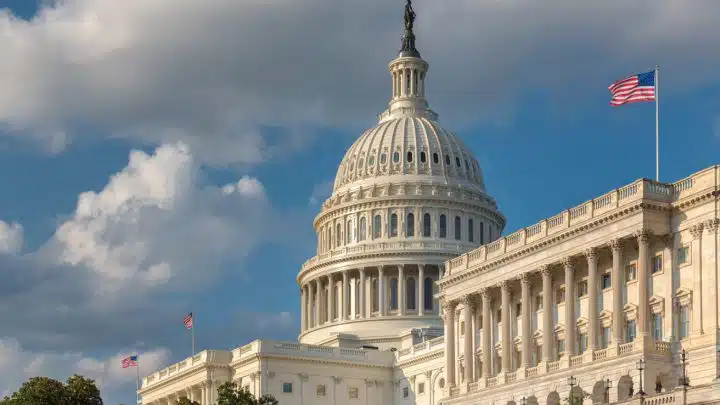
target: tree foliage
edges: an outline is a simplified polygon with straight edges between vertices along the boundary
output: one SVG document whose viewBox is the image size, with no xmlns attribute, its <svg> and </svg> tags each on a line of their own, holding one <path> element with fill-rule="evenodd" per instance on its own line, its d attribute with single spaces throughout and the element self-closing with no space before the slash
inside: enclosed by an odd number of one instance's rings
<svg viewBox="0 0 720 405">
<path fill-rule="evenodd" d="M 176 401 L 175 405 L 200 405 L 200 403 L 196 401 L 192 401 L 185 397 L 182 397 Z"/>
<path fill-rule="evenodd" d="M 264 395 L 259 398 L 255 398 L 248 390 L 240 388 L 237 384 L 228 382 L 226 382 L 218 387 L 218 400 L 217 405 L 278 405 L 278 401 L 271 395 Z"/>
<path fill-rule="evenodd" d="M 65 384 L 57 380 L 47 377 L 34 377 L 24 382 L 20 388 L 9 397 L 6 397 L 0 401 L 0 405 L 103 405 L 99 390 L 95 384 L 94 380 L 77 375 L 72 375 Z"/>
</svg>

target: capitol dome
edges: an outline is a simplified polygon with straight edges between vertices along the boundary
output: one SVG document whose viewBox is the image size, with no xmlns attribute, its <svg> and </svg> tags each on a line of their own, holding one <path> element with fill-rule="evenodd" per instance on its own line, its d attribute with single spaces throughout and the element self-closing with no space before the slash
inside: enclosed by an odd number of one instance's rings
<svg viewBox="0 0 720 405">
<path fill-rule="evenodd" d="M 304 263 L 297 276 L 301 292 L 301 332 L 299 338 L 302 343 L 342 346 L 374 345 L 381 349 L 397 347 L 397 338 L 409 332 L 431 337 L 442 334 L 441 308 L 437 298 L 437 282 L 442 274 L 445 261 L 499 238 L 505 225 L 505 219 L 486 190 L 480 165 L 470 151 L 458 137 L 438 124 L 438 115 L 430 109 L 425 96 L 425 79 L 429 66 L 415 47 L 413 28 L 414 14 L 409 6 L 400 54 L 388 66 L 392 78 L 391 98 L 387 109 L 379 115 L 378 124 L 365 132 L 350 147 L 339 165 L 331 196 L 326 200 L 314 221 L 317 238 L 317 255 Z"/>
</svg>

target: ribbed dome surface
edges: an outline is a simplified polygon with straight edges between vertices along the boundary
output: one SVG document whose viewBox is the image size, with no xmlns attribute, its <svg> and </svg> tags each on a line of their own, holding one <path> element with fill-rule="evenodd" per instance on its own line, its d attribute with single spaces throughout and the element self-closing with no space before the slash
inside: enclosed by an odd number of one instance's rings
<svg viewBox="0 0 720 405">
<path fill-rule="evenodd" d="M 406 116 L 382 121 L 378 126 L 368 130 L 351 146 L 341 162 L 334 182 L 334 191 L 352 187 L 356 184 L 365 187 L 371 184 L 397 183 L 407 181 L 419 182 L 431 184 L 451 184 L 477 191 L 485 191 L 483 176 L 479 165 L 468 149 L 456 135 L 442 128 L 437 122 L 423 116 Z"/>
</svg>

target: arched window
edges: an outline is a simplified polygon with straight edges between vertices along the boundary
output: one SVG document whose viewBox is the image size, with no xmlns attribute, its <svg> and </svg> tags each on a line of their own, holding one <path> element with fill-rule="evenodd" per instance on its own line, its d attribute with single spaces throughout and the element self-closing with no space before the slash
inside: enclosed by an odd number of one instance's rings
<svg viewBox="0 0 720 405">
<path fill-rule="evenodd" d="M 407 310 L 416 310 L 416 289 L 415 278 L 411 277 L 406 279 L 406 284 Z"/>
<path fill-rule="evenodd" d="M 364 241 L 366 238 L 366 226 L 367 224 L 366 217 L 362 217 L 360 220 L 359 239 L 359 241 Z"/>
<path fill-rule="evenodd" d="M 406 225 L 406 236 L 409 237 L 414 237 L 414 215 L 413 213 L 409 213 L 407 214 Z"/>
<path fill-rule="evenodd" d="M 360 283 L 359 279 L 356 279 L 355 284 L 354 295 L 355 309 L 354 313 L 357 315 L 361 314 L 360 305 Z"/>
<path fill-rule="evenodd" d="M 435 164 L 439 163 L 439 157 L 437 153 L 433 153 L 433 163 Z"/>
<path fill-rule="evenodd" d="M 398 163 L 400 159 L 400 155 L 397 151 L 393 153 L 393 161 L 394 163 Z"/>
<path fill-rule="evenodd" d="M 480 225 L 480 241 L 481 245 L 484 244 L 485 239 L 484 238 L 484 224 L 481 220 Z"/>
<path fill-rule="evenodd" d="M 431 216 L 429 213 L 425 213 L 423 217 L 423 236 L 426 237 L 430 237 L 431 235 Z"/>
<path fill-rule="evenodd" d="M 461 166 L 461 165 L 459 157 L 457 157 L 455 159 L 456 161 L 456 165 L 459 169 Z"/>
<path fill-rule="evenodd" d="M 445 161 L 446 165 L 448 165 L 449 167 L 450 163 L 450 159 L 449 155 L 445 155 Z"/>
<path fill-rule="evenodd" d="M 331 314 L 330 316 L 332 320 L 338 318 L 338 314 L 341 312 L 338 310 L 339 297 L 340 295 L 338 290 L 338 286 L 334 285 L 332 287 L 333 298 L 335 305 L 331 310 Z"/>
<path fill-rule="evenodd" d="M 373 238 L 377 239 L 381 237 L 381 229 L 382 231 L 381 222 L 381 216 L 379 215 L 375 215 L 373 222 L 373 231 L 372 229 L 373 234 Z"/>
<path fill-rule="evenodd" d="M 447 236 L 447 224 L 446 217 L 443 213 L 441 216 L 440 214 L 439 225 L 439 234 L 440 238 L 446 238 Z"/>
<path fill-rule="evenodd" d="M 348 219 L 347 223 L 345 237 L 346 244 L 352 243 L 353 239 L 353 234 L 352 221 Z"/>
<path fill-rule="evenodd" d="M 426 277 L 424 281 L 424 298 L 423 296 L 424 304 L 424 310 L 428 311 L 433 309 L 433 301 L 434 287 L 434 283 L 431 277 Z"/>
<path fill-rule="evenodd" d="M 331 250 L 333 248 L 332 243 L 332 227 L 330 224 L 327 229 L 327 244 L 328 250 Z"/>
<path fill-rule="evenodd" d="M 371 312 L 375 312 L 379 310 L 378 302 L 379 304 L 378 295 L 378 280 L 377 278 L 373 278 L 371 282 L 371 295 L 372 303 Z"/>
<path fill-rule="evenodd" d="M 473 220 L 474 219 L 470 218 L 468 220 L 468 238 L 469 242 L 474 242 L 474 225 Z"/>
<path fill-rule="evenodd" d="M 420 156 L 421 163 L 426 163 L 426 153 L 423 151 L 421 151 Z"/>
<path fill-rule="evenodd" d="M 398 232 L 398 221 L 397 214 L 393 213 L 391 216 L 390 221 L 390 237 L 396 237 Z"/>
<path fill-rule="evenodd" d="M 390 281 L 390 309 L 393 310 L 397 310 L 398 308 L 398 279 L 396 278 L 391 278 Z"/>
<path fill-rule="evenodd" d="M 458 216 L 456 216 L 454 222 L 455 227 L 454 231 L 454 235 L 456 240 L 461 240 L 461 218 Z"/>
<path fill-rule="evenodd" d="M 337 247 L 341 246 L 342 242 L 342 229 L 341 224 L 338 223 L 336 226 L 336 247 Z"/>
<path fill-rule="evenodd" d="M 410 163 L 411 163 L 413 159 L 413 155 L 411 151 L 408 151 L 407 154 L 407 162 Z"/>
</svg>

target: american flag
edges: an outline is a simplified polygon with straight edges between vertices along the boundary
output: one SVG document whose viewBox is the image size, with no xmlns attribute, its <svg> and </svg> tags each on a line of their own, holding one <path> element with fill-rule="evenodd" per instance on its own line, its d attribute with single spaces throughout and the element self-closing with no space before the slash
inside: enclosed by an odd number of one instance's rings
<svg viewBox="0 0 720 405">
<path fill-rule="evenodd" d="M 136 355 L 134 356 L 130 356 L 126 358 L 121 361 L 122 367 L 122 368 L 137 367 L 137 362 L 138 356 Z"/>
<path fill-rule="evenodd" d="M 188 330 L 191 330 L 193 326 L 193 316 L 192 312 L 185 316 L 183 321 L 185 325 Z"/>
<path fill-rule="evenodd" d="M 620 106 L 628 103 L 650 101 L 656 101 L 655 80 L 655 70 L 643 73 L 632 76 L 615 82 L 609 86 L 609 91 L 613 94 L 609 105 L 614 106 Z"/>
</svg>

